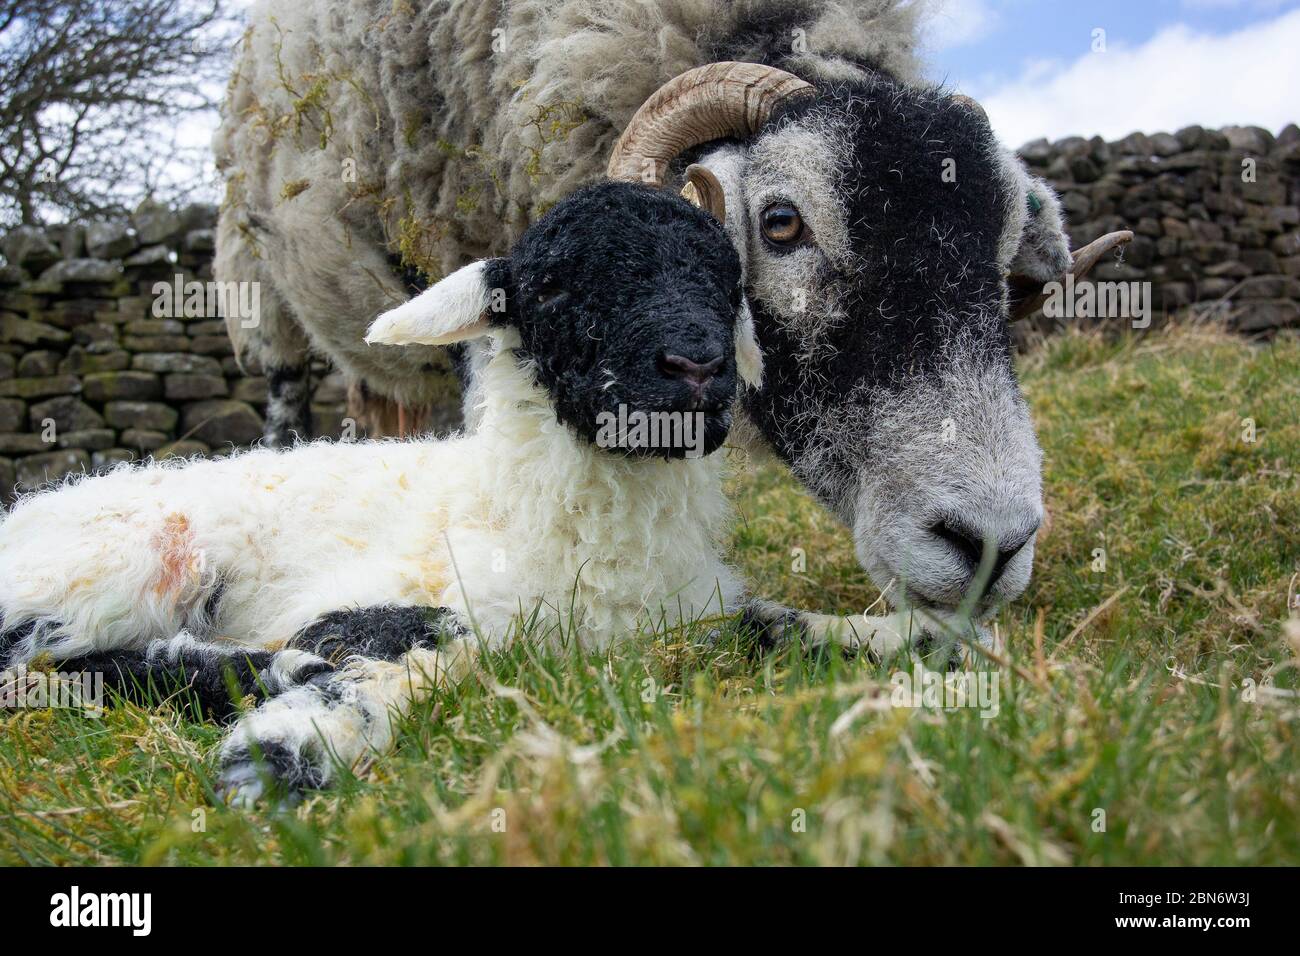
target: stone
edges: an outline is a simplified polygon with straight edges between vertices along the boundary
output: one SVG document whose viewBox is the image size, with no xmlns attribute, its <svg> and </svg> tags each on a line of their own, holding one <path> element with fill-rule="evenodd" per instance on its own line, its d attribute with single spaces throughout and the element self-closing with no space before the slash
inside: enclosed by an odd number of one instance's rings
<svg viewBox="0 0 1300 956">
<path fill-rule="evenodd" d="M 0 341 L 31 347 L 40 347 L 65 345 L 72 339 L 69 333 L 46 323 L 28 319 L 23 319 L 11 314 L 0 315 Z"/>
<path fill-rule="evenodd" d="M 1198 125 L 1191 125 L 1177 131 L 1174 135 L 1184 150 L 1195 150 L 1205 142 L 1206 137 L 1204 128 Z"/>
<path fill-rule="evenodd" d="M 211 449 L 203 442 L 191 440 L 180 440 L 162 446 L 154 452 L 153 457 L 157 460 L 163 460 L 173 458 L 187 459 L 197 457 L 206 457 L 211 454 Z"/>
<path fill-rule="evenodd" d="M 237 400 L 246 402 L 255 406 L 261 406 L 266 404 L 268 400 L 268 389 L 267 380 L 260 376 L 236 378 L 231 386 L 231 397 Z"/>
<path fill-rule="evenodd" d="M 104 402 L 118 400 L 147 400 L 156 398 L 162 393 L 158 377 L 152 373 L 129 371 L 103 372 L 87 374 L 83 380 L 84 394 L 89 401 Z"/>
<path fill-rule="evenodd" d="M 1276 145 L 1284 145 L 1288 146 L 1296 143 L 1300 143 L 1300 126 L 1294 123 L 1290 123 L 1280 131 L 1276 140 Z"/>
<path fill-rule="evenodd" d="M 113 350 L 116 346 L 117 337 L 114 327 L 97 322 L 79 326 L 72 331 L 73 342 L 91 351 L 105 352 Z"/>
<path fill-rule="evenodd" d="M 1027 163 L 1033 165 L 1044 165 L 1052 158 L 1053 152 L 1052 147 L 1046 138 L 1040 138 L 1027 143 L 1018 150 L 1019 156 Z"/>
<path fill-rule="evenodd" d="M 57 375 L 34 378 L 17 378 L 0 381 L 0 397 L 15 397 L 29 400 L 61 395 L 79 394 L 82 390 L 82 383 L 76 376 Z"/>
<path fill-rule="evenodd" d="M 215 356 L 233 356 L 233 348 L 228 337 L 224 335 L 217 336 L 196 336 L 189 342 L 193 351 L 199 354 Z"/>
<path fill-rule="evenodd" d="M 44 229 L 33 225 L 19 225 L 10 230 L 0 242 L 0 249 L 9 263 L 26 269 L 33 272 L 41 271 L 61 258 L 60 252 Z"/>
<path fill-rule="evenodd" d="M 101 221 L 88 224 L 86 228 L 86 245 L 88 253 L 93 257 L 101 259 L 119 259 L 133 252 L 138 246 L 137 238 L 125 221 Z"/>
<path fill-rule="evenodd" d="M 183 335 L 128 335 L 123 338 L 123 347 L 129 352 L 175 352 L 188 350 L 191 346 L 191 340 Z"/>
<path fill-rule="evenodd" d="M 14 264 L 0 264 L 0 288 L 5 288 L 20 285 L 27 281 L 27 275 L 24 270 Z"/>
<path fill-rule="evenodd" d="M 212 375 L 181 373 L 175 373 L 164 376 L 164 395 L 166 399 L 174 401 L 186 401 L 226 397 L 229 393 L 225 378 L 219 375 Z"/>
<path fill-rule="evenodd" d="M 313 404 L 311 410 L 312 434 L 321 438 L 340 439 L 343 435 L 346 412 L 342 406 L 318 405 Z"/>
<path fill-rule="evenodd" d="M 51 399 L 31 405 L 27 412 L 30 429 L 34 432 L 41 433 L 46 427 L 48 422 L 52 421 L 58 433 L 100 428 L 104 427 L 104 419 L 99 413 L 78 398 L 71 396 L 66 396 Z"/>
<path fill-rule="evenodd" d="M 131 362 L 131 356 L 125 351 L 117 350 L 100 353 L 93 353 L 75 345 L 59 363 L 59 374 L 83 375 L 89 373 L 127 370 Z"/>
<path fill-rule="evenodd" d="M 128 429 L 122 432 L 121 438 L 122 444 L 142 452 L 151 452 L 161 447 L 169 442 L 169 436 L 164 432 L 145 429 Z"/>
<path fill-rule="evenodd" d="M 1102 170 L 1099 164 L 1089 156 L 1077 156 L 1069 161 L 1070 174 L 1076 182 L 1085 184 L 1094 182 L 1100 178 Z"/>
<path fill-rule="evenodd" d="M 50 376 L 58 374 L 58 367 L 60 360 L 60 355 L 55 352 L 44 350 L 29 352 L 22 356 L 18 363 L 16 373 L 18 377 L 39 377 Z"/>
<path fill-rule="evenodd" d="M 209 228 L 192 230 L 185 235 L 182 241 L 182 249 L 187 252 L 212 252 L 215 247 L 215 231 Z"/>
<path fill-rule="evenodd" d="M 161 243 L 179 233 L 183 227 L 180 215 L 166 205 L 145 199 L 136 210 L 132 218 L 140 243 L 147 245 Z"/>
<path fill-rule="evenodd" d="M 106 404 L 104 414 L 106 421 L 115 428 L 159 431 L 168 432 L 175 428 L 179 416 L 177 411 L 166 405 L 154 402 L 134 401 L 111 401 Z"/>
<path fill-rule="evenodd" d="M 85 284 L 109 284 L 117 282 L 121 277 L 121 270 L 115 263 L 95 258 L 79 258 L 59 261 L 40 274 L 40 282 L 45 283 L 56 283 L 63 286 Z"/>
<path fill-rule="evenodd" d="M 187 232 L 195 230 L 210 229 L 214 228 L 217 219 L 218 209 L 216 205 L 209 203 L 189 203 L 179 209 L 178 213 L 182 229 Z"/>
<path fill-rule="evenodd" d="M 111 470 L 119 464 L 131 462 L 137 460 L 138 454 L 130 449 L 122 448 L 111 448 L 101 451 L 95 451 L 91 457 L 92 473 L 101 474 Z"/>
<path fill-rule="evenodd" d="M 19 399 L 0 399 L 0 432 L 15 432 L 24 427 L 27 420 L 26 409 L 26 404 Z"/>
<path fill-rule="evenodd" d="M 1266 331 L 1275 329 L 1300 325 L 1300 303 L 1288 300 L 1280 300 L 1274 301 L 1261 300 L 1243 303 L 1233 320 L 1233 325 L 1237 330 L 1248 333 Z"/>
<path fill-rule="evenodd" d="M 254 409 L 246 403 L 227 399 L 197 402 L 184 408 L 181 432 L 212 447 L 217 447 L 229 444 L 246 445 L 261 439 L 264 422 Z"/>
<path fill-rule="evenodd" d="M 1149 145 L 1151 153 L 1162 158 L 1175 156 L 1184 150 L 1182 143 L 1174 135 L 1162 132 L 1154 134 L 1148 137 Z"/>
<path fill-rule="evenodd" d="M 169 268 L 175 266 L 175 257 L 171 250 L 165 245 L 151 245 L 144 248 L 127 258 L 123 263 L 124 268 L 141 269 L 149 269 L 157 267 L 165 267 Z"/>
<path fill-rule="evenodd" d="M 1143 132 L 1134 132 L 1119 140 L 1114 145 L 1115 151 L 1125 156 L 1151 156 L 1151 148 L 1149 138 Z"/>
<path fill-rule="evenodd" d="M 88 453 L 80 450 L 62 450 L 38 454 L 22 459 L 16 463 L 16 486 L 25 491 L 36 489 L 45 484 L 57 481 L 71 474 L 90 471 L 90 457 Z"/>
<path fill-rule="evenodd" d="M 58 434 L 58 448 L 78 448 L 90 451 L 104 450 L 113 447 L 116 442 L 116 432 L 111 429 L 89 429 L 80 431 L 62 433 Z"/>
<path fill-rule="evenodd" d="M 131 367 L 136 370 L 157 373 L 183 373 L 209 375 L 222 375 L 220 362 L 210 357 L 181 352 L 182 353 L 145 353 L 135 355 L 131 361 Z"/>
<path fill-rule="evenodd" d="M 1232 149 L 1241 150 L 1256 157 L 1267 155 L 1273 145 L 1273 136 L 1269 131 L 1259 127 L 1230 126 L 1223 128 L 1220 132 L 1227 140 Z"/>
<path fill-rule="evenodd" d="M 185 335 L 185 325 L 180 321 L 173 319 L 142 319 L 129 322 L 123 328 L 124 334 L 139 336 Z"/>
<path fill-rule="evenodd" d="M 0 455 L 24 455 L 45 452 L 50 450 L 51 444 L 44 441 L 41 435 L 28 432 L 20 433 L 0 433 Z"/>
<path fill-rule="evenodd" d="M 16 471 L 14 463 L 10 460 L 5 458 L 0 458 L 0 504 L 6 502 L 12 495 L 16 478 Z"/>
</svg>

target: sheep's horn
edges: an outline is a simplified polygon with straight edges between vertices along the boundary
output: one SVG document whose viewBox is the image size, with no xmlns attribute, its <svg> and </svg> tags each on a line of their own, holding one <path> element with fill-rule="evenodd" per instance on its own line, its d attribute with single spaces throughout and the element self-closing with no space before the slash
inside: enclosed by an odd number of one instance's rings
<svg viewBox="0 0 1300 956">
<path fill-rule="evenodd" d="M 615 146 L 607 167 L 608 178 L 663 185 L 669 162 L 687 149 L 711 140 L 753 135 L 767 120 L 776 106 L 790 97 L 813 92 L 813 86 L 786 71 L 758 64 L 724 60 L 693 69 L 668 81 L 651 95 L 635 113 Z"/>
<path fill-rule="evenodd" d="M 1012 322 L 1022 319 L 1034 313 L 1046 300 L 1047 294 L 1043 289 L 1043 283 L 1025 276 L 1012 275 L 1008 279 L 1010 288 L 1011 306 L 1009 318 Z M 1134 234 L 1126 230 L 1107 234 L 1072 253 L 1073 264 L 1071 271 L 1076 280 L 1084 278 L 1102 257 L 1131 240 Z"/>
</svg>

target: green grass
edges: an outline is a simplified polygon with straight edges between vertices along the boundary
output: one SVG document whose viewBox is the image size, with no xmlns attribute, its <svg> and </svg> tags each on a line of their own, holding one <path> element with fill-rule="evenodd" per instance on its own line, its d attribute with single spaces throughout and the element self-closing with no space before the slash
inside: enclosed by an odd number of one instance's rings
<svg viewBox="0 0 1300 956">
<path fill-rule="evenodd" d="M 1299 619 L 1288 620 L 1288 590 L 1300 564 L 1300 339 L 1260 348 L 1209 331 L 1185 329 L 1137 340 L 1074 334 L 1052 339 L 1022 360 L 1025 383 L 1045 450 L 1049 523 L 1041 538 L 1034 583 L 997 621 L 1012 667 L 1003 668 L 999 714 L 890 707 L 890 668 L 790 652 L 755 660 L 729 638 L 705 647 L 695 629 L 657 635 L 607 655 L 539 651 L 522 644 L 485 660 L 481 674 L 404 721 L 398 752 L 358 769 L 342 787 L 287 812 L 237 813 L 213 804 L 209 785 L 220 728 L 186 721 L 177 712 L 121 706 L 94 720 L 62 709 L 0 715 L 0 863 L 461 863 L 636 864 L 859 863 L 1279 864 L 1300 862 Z M 760 593 L 801 607 L 848 613 L 878 597 L 854 563 L 848 535 L 770 465 L 738 479 L 735 558 Z M 792 572 L 792 548 L 803 548 L 807 569 Z M 1243 441 L 1243 419 L 1254 419 L 1255 442 Z M 1096 548 L 1105 549 L 1105 572 L 1092 570 Z"/>
</svg>

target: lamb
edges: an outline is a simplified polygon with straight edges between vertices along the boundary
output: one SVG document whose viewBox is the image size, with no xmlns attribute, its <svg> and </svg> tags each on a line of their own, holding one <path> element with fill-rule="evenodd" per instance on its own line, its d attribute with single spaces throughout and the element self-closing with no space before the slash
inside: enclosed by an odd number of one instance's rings
<svg viewBox="0 0 1300 956">
<path fill-rule="evenodd" d="M 362 337 L 370 319 L 468 260 L 499 252 L 560 195 L 603 174 L 677 188 L 690 178 L 698 199 L 720 218 L 741 262 L 745 294 L 768 371 L 760 388 L 745 391 L 737 435 L 776 454 L 813 495 L 848 526 L 862 566 L 888 598 L 953 609 L 974 588 L 981 616 L 1025 590 L 1041 515 L 1041 453 L 1012 366 L 1008 321 L 1031 307 L 1044 284 L 1085 268 L 1126 236 L 1107 236 L 1072 260 L 1056 196 L 996 140 L 978 103 L 921 81 L 915 54 L 917 3 L 898 0 L 510 0 L 501 3 L 365 0 L 264 0 L 255 10 L 215 146 L 229 189 L 218 228 L 217 277 L 262 282 L 263 320 L 255 330 L 230 329 L 241 354 L 259 359 L 271 380 L 269 442 L 304 430 L 301 377 L 309 350 L 329 356 L 358 391 L 396 402 L 406 423 L 441 426 L 426 410 L 446 408 L 455 390 L 444 349 L 364 347 Z M 471 382 L 483 355 L 473 346 L 460 351 Z M 976 585 L 986 546 L 997 574 Z"/>
<path fill-rule="evenodd" d="M 305 444 L 286 451 L 258 449 L 224 459 L 128 467 L 23 498 L 0 526 L 0 665 L 24 665 L 47 653 L 65 670 L 102 670 L 124 690 L 179 677 L 207 714 L 239 716 L 227 690 L 228 675 L 261 705 L 241 716 L 221 750 L 223 793 L 246 802 L 261 796 L 266 772 L 277 787 L 293 792 L 328 785 L 342 765 L 391 744 L 391 716 L 465 671 L 480 648 L 494 649 L 513 636 L 522 613 L 544 636 L 571 627 L 585 645 L 600 648 L 639 632 L 648 620 L 667 625 L 742 609 L 746 590 L 720 554 L 730 515 L 721 485 L 722 455 L 739 381 L 756 388 L 763 370 L 741 291 L 739 261 L 714 218 L 665 191 L 609 182 L 577 192 L 526 232 L 509 256 L 469 264 L 374 323 L 367 339 L 400 348 L 484 338 L 491 343 L 481 373 L 482 425 L 474 434 L 440 440 Z M 656 443 L 623 426 L 637 414 L 695 420 Z M 883 653 L 891 638 L 873 629 L 843 643 Z"/>
</svg>

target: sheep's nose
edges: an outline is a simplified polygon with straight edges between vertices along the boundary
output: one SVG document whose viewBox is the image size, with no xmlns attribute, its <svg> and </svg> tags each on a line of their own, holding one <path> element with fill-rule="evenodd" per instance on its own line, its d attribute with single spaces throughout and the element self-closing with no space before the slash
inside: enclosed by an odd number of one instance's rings
<svg viewBox="0 0 1300 956">
<path fill-rule="evenodd" d="M 944 542 L 956 553 L 965 565 L 968 576 L 967 587 L 977 574 L 984 555 L 984 541 L 994 541 L 996 550 L 992 567 L 979 598 L 983 598 L 999 580 L 1008 563 L 1018 554 L 1033 537 L 1038 528 L 1039 520 L 1034 516 L 1019 524 L 1019 530 L 999 535 L 992 529 L 982 531 L 967 523 L 948 516 L 928 528 L 930 533 Z"/>
<path fill-rule="evenodd" d="M 671 353 L 665 353 L 660 356 L 658 364 L 661 371 L 666 377 L 679 379 L 689 384 L 697 394 L 701 394 L 720 369 L 724 361 L 724 355 L 720 353 L 712 355 L 702 362 Z"/>
</svg>

